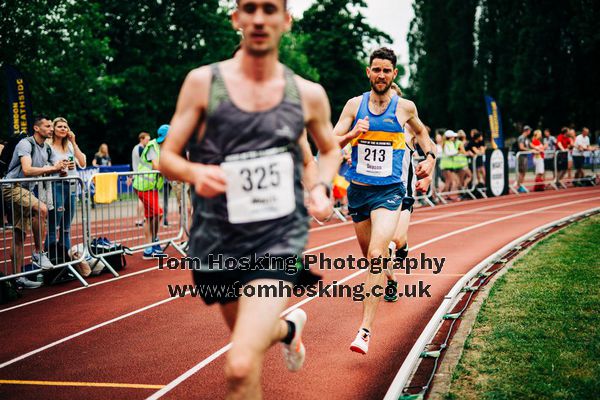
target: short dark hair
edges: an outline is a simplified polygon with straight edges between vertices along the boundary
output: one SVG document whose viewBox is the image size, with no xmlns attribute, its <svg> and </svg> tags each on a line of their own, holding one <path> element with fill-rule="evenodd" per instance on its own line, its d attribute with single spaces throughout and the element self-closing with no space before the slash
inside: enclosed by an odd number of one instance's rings
<svg viewBox="0 0 600 400">
<path fill-rule="evenodd" d="M 39 114 L 35 116 L 33 125 L 36 126 L 40 125 L 41 121 L 45 119 L 48 120 L 52 120 L 46 115 Z"/>
<path fill-rule="evenodd" d="M 287 9 L 287 0 L 283 0 L 284 8 L 285 9 Z M 239 6 L 240 0 L 236 0 L 236 5 Z"/>
<path fill-rule="evenodd" d="M 395 68 L 397 62 L 397 58 L 393 50 L 390 49 L 385 47 L 383 47 L 373 51 L 373 52 L 370 57 L 370 65 L 372 64 L 374 59 L 378 59 L 389 60 Z"/>
<path fill-rule="evenodd" d="M 473 140 L 478 140 L 476 139 L 482 138 L 482 134 L 480 132 L 476 132 L 473 136 Z"/>
</svg>

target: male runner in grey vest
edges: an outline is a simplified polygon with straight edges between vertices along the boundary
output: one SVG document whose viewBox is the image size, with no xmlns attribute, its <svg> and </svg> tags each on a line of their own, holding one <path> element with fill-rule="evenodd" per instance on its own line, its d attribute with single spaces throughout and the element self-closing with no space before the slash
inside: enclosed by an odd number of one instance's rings
<svg viewBox="0 0 600 400">
<path fill-rule="evenodd" d="M 320 151 L 319 162 L 320 181 L 310 188 L 310 213 L 319 220 L 330 216 L 332 209 L 327 190 L 340 163 L 340 149 L 332 134 L 329 103 L 322 87 L 296 76 L 278 61 L 278 46 L 282 34 L 291 28 L 291 19 L 284 0 L 239 0 L 232 17 L 233 27 L 243 34 L 241 49 L 232 59 L 190 71 L 181 89 L 169 136 L 163 146 L 159 170 L 169 178 L 194 184 L 194 214 L 190 237 L 190 256 L 200 258 L 200 269 L 193 272 L 197 286 L 214 284 L 229 287 L 289 284 L 297 283 L 298 275 L 272 269 L 245 270 L 238 266 L 232 270 L 211 270 L 211 257 L 222 256 L 238 260 L 248 257 L 268 255 L 283 258 L 300 255 L 306 243 L 309 217 L 304 206 L 301 182 L 303 129 L 307 127 Z M 275 343 L 283 341 L 287 368 L 294 371 L 300 368 L 304 359 L 304 347 L 300 337 L 307 315 L 298 308 L 283 319 L 279 318 L 289 299 L 285 297 L 221 296 L 206 293 L 202 296 L 207 303 L 219 302 L 225 319 L 232 332 L 232 346 L 227 355 L 225 370 L 230 399 L 261 399 L 260 374 L 265 352 Z M 186 145 L 189 151 L 189 161 L 181 156 Z"/>
</svg>

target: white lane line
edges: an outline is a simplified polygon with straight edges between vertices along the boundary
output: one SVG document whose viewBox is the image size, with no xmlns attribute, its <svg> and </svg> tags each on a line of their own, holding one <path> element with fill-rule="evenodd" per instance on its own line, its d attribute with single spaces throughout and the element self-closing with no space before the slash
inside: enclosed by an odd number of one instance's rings
<svg viewBox="0 0 600 400">
<path fill-rule="evenodd" d="M 510 205 L 523 204 L 542 200 L 546 200 L 571 196 L 581 194 L 600 193 L 600 190 L 590 192 L 566 193 L 546 196 L 542 196 L 531 199 L 521 200 L 513 202 L 503 202 L 500 204 L 496 204 L 440 215 L 411 222 L 410 225 L 416 225 L 427 222 L 467 214 L 474 212 L 504 207 Z M 86 287 L 80 287 L 74 289 L 41 298 L 0 310 L 0 314 L 5 312 L 23 307 L 68 294 L 76 292 L 80 290 L 87 289 Z M 158 266 L 113 278 L 104 281 L 91 284 L 87 287 L 89 288 L 112 282 L 132 276 L 158 269 Z M 305 253 L 319 250 L 349 241 L 354 240 L 356 235 L 334 242 L 306 250 Z"/>
<path fill-rule="evenodd" d="M 119 321 L 142 312 L 177 299 L 182 297 L 170 297 L 160 301 L 128 313 L 112 319 L 93 326 L 84 330 L 80 331 L 39 348 L 0 364 L 0 369 L 39 353 L 43 351 L 61 344 L 87 333 Z"/>
<path fill-rule="evenodd" d="M 112 278 L 107 280 L 90 284 L 87 288 L 83 286 L 72 289 L 37 299 L 24 303 L 0 310 L 0 313 L 2 313 L 37 303 L 72 293 L 92 287 L 98 286 L 130 277 L 135 276 L 140 274 L 158 269 L 158 265 L 153 267 L 152 267 L 117 277 Z"/>
<path fill-rule="evenodd" d="M 535 209 L 512 215 L 499 218 L 482 223 L 445 234 L 411 247 L 412 251 L 431 243 L 442 240 L 448 237 L 484 226 L 529 214 L 536 213 L 546 210 L 598 199 L 594 197 Z M 152 395 L 145 400 L 157 400 L 194 374 L 202 369 L 227 351 L 231 345 L 231 342 L 196 365 Z M 303 305 L 318 298 L 319 297 L 308 297 L 290 307 L 282 312 L 282 316 Z M 337 282 L 338 286 L 366 272 L 366 270 L 359 270 L 344 278 Z"/>
</svg>

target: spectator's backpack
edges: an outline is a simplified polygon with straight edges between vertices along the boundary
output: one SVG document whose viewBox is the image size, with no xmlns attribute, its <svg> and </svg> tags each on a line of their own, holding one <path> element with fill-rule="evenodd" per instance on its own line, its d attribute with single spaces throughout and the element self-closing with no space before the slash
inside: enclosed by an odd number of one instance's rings
<svg viewBox="0 0 600 400">
<path fill-rule="evenodd" d="M 0 155 L 0 178 L 4 178 L 9 171 L 9 166 L 13 156 L 13 154 L 17 145 L 21 140 L 26 138 L 31 137 L 25 133 L 20 134 L 11 136 L 5 145 Z M 50 146 L 46 146 L 46 150 L 48 154 L 48 160 L 50 163 L 52 152 Z M 32 155 L 35 150 L 35 146 L 32 138 L 30 142 L 32 149 Z"/>
<path fill-rule="evenodd" d="M 21 139 L 28 137 L 27 133 L 22 133 L 18 135 L 13 135 L 9 138 L 2 151 L 0 155 L 0 177 L 4 177 L 8 172 L 9 165 L 12 159 L 13 154 L 16 146 Z"/>
<path fill-rule="evenodd" d="M 0 281 L 0 304 L 4 304 L 10 301 L 12 301 L 17 299 L 22 296 L 14 279 Z M 0 271 L 0 277 L 6 276 Z"/>
</svg>

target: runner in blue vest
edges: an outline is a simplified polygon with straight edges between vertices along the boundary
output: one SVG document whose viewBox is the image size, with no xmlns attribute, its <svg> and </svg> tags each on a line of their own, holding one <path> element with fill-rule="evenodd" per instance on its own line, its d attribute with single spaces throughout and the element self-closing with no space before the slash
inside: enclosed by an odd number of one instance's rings
<svg viewBox="0 0 600 400">
<path fill-rule="evenodd" d="M 327 192 L 341 159 L 340 150 L 332 133 L 329 102 L 322 87 L 299 77 L 278 61 L 278 47 L 282 35 L 291 28 L 291 15 L 286 11 L 286 0 L 239 0 L 232 16 L 233 28 L 243 33 L 241 48 L 232 59 L 191 71 L 182 86 L 169 134 L 163 146 L 160 167 L 166 177 L 194 184 L 193 199 L 194 213 L 189 242 L 189 255 L 199 261 L 200 267 L 192 272 L 198 288 L 219 287 L 222 293 L 204 291 L 203 298 L 207 304 L 219 303 L 225 320 L 232 331 L 232 345 L 227 354 L 225 372 L 228 383 L 228 398 L 261 399 L 261 371 L 266 350 L 281 341 L 286 365 L 290 371 L 297 371 L 304 363 L 305 351 L 301 338 L 307 315 L 299 308 L 281 318 L 289 298 L 252 296 L 248 288 L 264 286 L 289 287 L 299 279 L 300 272 L 295 269 L 293 273 L 262 267 L 255 270 L 242 269 L 238 261 L 249 257 L 269 255 L 278 259 L 301 255 L 308 237 L 308 214 L 304 205 L 302 184 L 304 127 L 308 129 L 320 152 L 318 182 L 309 188 L 309 213 L 321 220 L 331 215 L 332 207 Z M 224 269 L 219 262 L 209 267 L 209 260 L 220 256 L 234 260 L 233 269 Z M 189 161 L 181 156 L 185 147 L 189 152 Z"/>
<path fill-rule="evenodd" d="M 357 236 L 363 255 L 371 260 L 372 266 L 366 279 L 365 293 L 372 293 L 375 287 L 385 288 L 385 275 L 382 271 L 382 258 L 388 255 L 388 246 L 393 237 L 400 213 L 400 207 L 406 190 L 402 182 L 402 162 L 406 146 L 406 140 L 403 127 L 408 124 L 416 136 L 418 143 L 427 155 L 426 159 L 417 166 L 416 173 L 418 177 L 423 177 L 431 174 L 435 165 L 435 156 L 426 128 L 419 119 L 414 103 L 396 95 L 391 86 L 397 75 L 396 57 L 393 51 L 387 48 L 380 48 L 371 54 L 370 63 L 366 70 L 372 90 L 349 100 L 346 104 L 333 133 L 340 137 L 340 146 L 344 147 L 349 141 L 352 146 L 352 165 L 346 174 L 346 179 L 351 183 L 348 189 L 349 212 L 353 220 Z M 366 296 L 363 302 L 363 315 L 359 331 L 350 347 L 351 350 L 363 354 L 367 353 L 372 326 L 380 298 L 375 296 Z"/>
</svg>

